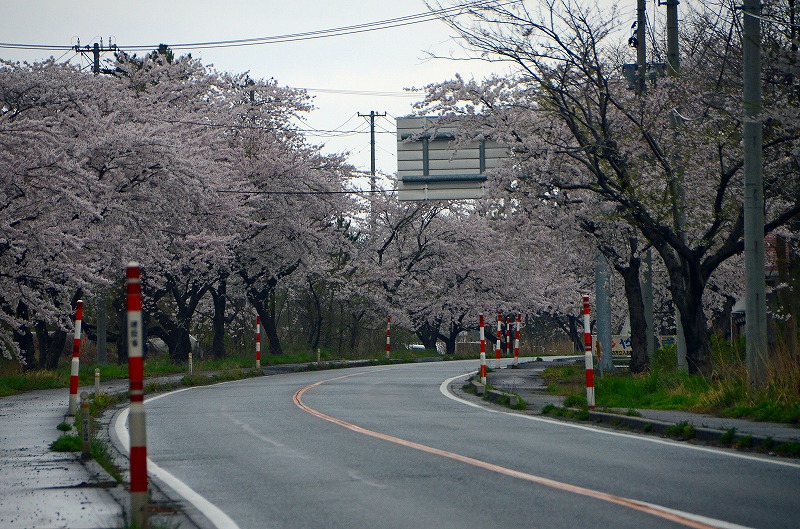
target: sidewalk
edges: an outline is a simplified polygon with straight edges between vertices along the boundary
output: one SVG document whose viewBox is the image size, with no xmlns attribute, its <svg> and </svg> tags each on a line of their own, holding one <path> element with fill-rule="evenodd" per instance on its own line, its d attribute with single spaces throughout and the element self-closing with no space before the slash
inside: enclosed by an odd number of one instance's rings
<svg viewBox="0 0 800 529">
<path fill-rule="evenodd" d="M 100 465 L 92 460 L 80 461 L 80 453 L 50 451 L 50 444 L 64 433 L 55 427 L 62 422 L 74 424 L 74 417 L 68 417 L 69 388 L 28 392 L 0 399 L 0 489 L 2 493 L 0 504 L 0 529 L 119 529 L 128 526 L 126 513 L 129 502 L 129 494 L 126 484 L 117 484 Z M 149 486 L 151 497 L 150 525 L 160 523 L 166 527 L 197 528 L 196 524 L 182 513 L 181 507 L 172 503 L 163 493 L 155 482 L 150 482 Z M 102 418 L 96 436 L 105 441 L 112 455 L 119 456 L 118 466 L 127 475 L 127 459 L 117 452 L 109 439 L 108 425 L 113 413 L 107 413 Z M 100 386 L 101 393 L 114 394 L 127 392 L 129 380 L 109 380 Z M 182 375 L 148 379 L 148 383 L 170 384 L 179 381 Z M 94 386 L 79 387 L 78 392 L 94 393 Z"/>
<path fill-rule="evenodd" d="M 667 427 L 684 422 L 694 426 L 697 439 L 711 441 L 716 440 L 734 427 L 736 438 L 750 436 L 755 447 L 768 438 L 775 442 L 800 442 L 800 427 L 787 424 L 751 421 L 745 419 L 723 418 L 704 414 L 675 410 L 649 410 L 636 408 L 641 417 L 632 417 L 625 415 L 626 410 L 590 411 L 589 420 L 662 434 Z M 550 361 L 521 363 L 518 369 L 507 368 L 495 370 L 488 374 L 487 381 L 495 389 L 505 392 L 518 394 L 528 405 L 528 410 L 537 414 L 549 403 L 559 406 L 563 404 L 563 397 L 546 394 L 546 382 L 541 379 L 541 373 L 545 368 L 558 362 L 575 362 L 575 359 L 562 359 L 554 362 Z M 582 357 L 577 360 L 583 366 Z"/>
<path fill-rule="evenodd" d="M 30 392 L 0 399 L 0 488 L 3 492 L 0 504 L 0 527 L 11 529 L 51 528 L 87 529 L 120 528 L 125 522 L 123 510 L 110 493 L 109 488 L 118 487 L 115 482 L 97 481 L 92 475 L 91 469 L 94 462 L 84 465 L 80 460 L 80 454 L 52 452 L 48 446 L 63 433 L 55 427 L 63 421 L 68 408 L 69 389 L 59 389 Z"/>
</svg>

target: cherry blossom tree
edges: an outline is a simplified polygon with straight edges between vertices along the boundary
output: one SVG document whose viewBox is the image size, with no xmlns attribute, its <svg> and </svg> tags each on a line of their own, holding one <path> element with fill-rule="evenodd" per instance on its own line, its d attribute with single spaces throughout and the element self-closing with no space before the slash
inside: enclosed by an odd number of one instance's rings
<svg viewBox="0 0 800 529">
<path fill-rule="evenodd" d="M 727 81 L 737 75 L 729 60 L 711 61 L 712 53 L 697 54 L 682 63 L 693 75 L 661 80 L 642 94 L 631 91 L 621 76 L 620 49 L 613 40 L 616 20 L 567 0 L 544 1 L 540 13 L 528 12 L 523 4 L 475 6 L 470 20 L 451 19 L 451 25 L 470 48 L 515 65 L 517 73 L 510 78 L 493 78 L 479 84 L 460 80 L 429 87 L 429 95 L 420 112 L 448 112 L 460 104 L 465 115 L 488 111 L 495 113 L 493 136 L 507 139 L 520 161 L 530 165 L 529 177 L 549 189 L 589 191 L 617 207 L 619 216 L 639 231 L 660 255 L 670 276 L 669 289 L 681 315 L 691 372 L 711 373 L 707 326 L 702 299 L 709 278 L 722 262 L 742 251 L 741 150 L 738 139 L 739 93 L 736 83 Z M 796 174 L 769 162 L 765 186 L 768 208 L 767 232 L 783 225 L 800 212 L 791 192 L 796 186 Z M 780 151 L 797 142 L 797 134 L 783 127 L 774 127 L 766 135 L 765 152 Z M 722 57 L 729 41 L 705 40 L 704 45 Z M 486 105 L 491 96 L 505 92 L 503 109 Z M 699 18 L 692 35 L 699 39 L 708 34 Z"/>
<path fill-rule="evenodd" d="M 83 141 L 87 139 L 96 94 L 76 69 L 48 61 L 36 64 L 0 63 L 0 173 L 2 198 L 0 205 L 0 327 L 2 331 L 0 346 L 6 355 L 17 354 L 28 369 L 35 367 L 33 333 L 38 334 L 40 349 L 40 364 L 50 366 L 57 360 L 65 343 L 75 301 L 100 279 L 98 269 L 84 250 L 91 235 L 88 222 L 97 212 L 96 204 L 89 200 L 90 186 L 83 174 L 80 162 Z"/>
<path fill-rule="evenodd" d="M 230 180 L 222 191 L 240 196 L 252 213 L 240 222 L 240 237 L 234 248 L 237 273 L 245 285 L 248 298 L 260 316 L 269 345 L 269 354 L 280 355 L 282 351 L 277 322 L 276 299 L 280 289 L 288 288 L 301 270 L 326 270 L 330 265 L 330 258 L 339 253 L 348 236 L 347 230 L 341 221 L 352 209 L 345 187 L 352 171 L 340 156 L 322 156 L 316 147 L 309 145 L 291 123 L 292 116 L 309 110 L 306 94 L 301 91 L 280 87 L 273 81 L 252 83 L 244 77 L 231 77 L 227 87 L 239 95 L 238 101 L 232 96 L 226 157 L 230 162 Z"/>
</svg>

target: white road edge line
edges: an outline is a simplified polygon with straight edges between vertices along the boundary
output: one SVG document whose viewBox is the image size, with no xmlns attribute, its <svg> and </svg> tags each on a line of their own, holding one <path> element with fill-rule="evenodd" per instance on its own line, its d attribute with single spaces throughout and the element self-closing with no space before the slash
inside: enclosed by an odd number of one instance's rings
<svg viewBox="0 0 800 529">
<path fill-rule="evenodd" d="M 604 429 L 597 428 L 541 417 L 509 412 L 485 407 L 465 400 L 451 393 L 448 388 L 451 383 L 459 379 L 474 375 L 478 371 L 471 372 L 449 378 L 440 384 L 440 392 L 446 397 L 459 403 L 493 413 L 498 413 L 527 420 L 547 423 L 612 436 L 623 437 L 651 443 L 666 445 L 673 447 L 710 453 L 734 458 L 787 467 L 796 469 L 800 469 L 800 464 L 777 459 L 769 459 L 740 453 L 673 441 L 642 435 L 636 435 Z"/>
<path fill-rule="evenodd" d="M 147 468 L 148 474 L 153 474 L 201 512 L 217 529 L 240 529 L 239 525 L 220 509 L 173 475 L 157 465 L 148 457 L 147 462 Z M 129 434 L 126 424 L 130 408 L 126 408 L 118 414 L 114 426 L 115 432 L 126 453 L 130 452 Z M 195 388 L 185 388 L 154 396 L 145 400 L 145 403 L 164 397 Z"/>
<path fill-rule="evenodd" d="M 656 442 L 661 441 L 660 444 L 667 444 L 671 446 L 684 446 L 678 443 L 674 443 L 616 432 L 612 432 L 559 421 L 496 410 L 487 408 L 460 398 L 449 392 L 448 387 L 453 381 L 473 375 L 478 371 L 468 373 L 449 378 L 440 385 L 440 392 L 445 396 L 455 401 L 490 412 L 528 419 L 536 421 L 571 427 L 593 432 Z M 723 529 L 753 529 L 748 527 L 675 509 L 639 500 L 631 500 L 636 503 L 650 508 L 680 516 L 697 522 Z M 725 453 L 706 449 L 706 451 L 717 453 Z M 764 461 L 757 458 L 752 458 L 761 461 Z"/>
</svg>

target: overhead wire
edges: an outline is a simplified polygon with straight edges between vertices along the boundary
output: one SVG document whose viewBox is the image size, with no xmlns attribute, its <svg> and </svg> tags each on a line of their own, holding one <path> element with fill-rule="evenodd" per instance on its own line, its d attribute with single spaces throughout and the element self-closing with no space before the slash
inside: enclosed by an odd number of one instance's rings
<svg viewBox="0 0 800 529">
<path fill-rule="evenodd" d="M 434 21 L 486 3 L 485 1 L 475 1 L 460 4 L 447 8 L 376 21 L 320 30 L 250 38 L 168 44 L 171 49 L 197 49 L 224 48 L 293 42 L 343 36 L 381 30 Z M 11 49 L 57 51 L 79 50 L 77 46 L 12 43 L 0 42 L 0 48 Z M 157 44 L 120 46 L 118 48 L 130 51 L 149 51 L 158 48 L 162 43 Z M 512 0 L 498 4 L 503 5 L 519 2 L 521 0 Z"/>
<path fill-rule="evenodd" d="M 374 97 L 418 97 L 423 92 L 419 90 L 410 90 L 401 92 L 393 91 L 367 91 L 343 89 L 308 88 L 304 87 L 294 87 L 300 90 L 311 92 L 336 94 L 341 95 L 367 96 Z"/>
<path fill-rule="evenodd" d="M 215 191 L 219 193 L 234 194 L 287 195 L 331 195 L 354 194 L 386 193 L 386 190 L 378 189 L 373 190 L 369 189 L 363 190 L 339 190 L 317 191 L 312 190 L 308 191 L 273 191 L 251 190 L 216 189 Z"/>
<path fill-rule="evenodd" d="M 344 137 L 356 134 L 365 134 L 370 132 L 365 124 L 362 128 L 350 129 L 320 129 L 313 126 L 302 120 L 307 126 L 307 128 L 299 127 L 281 127 L 277 128 L 251 124 L 220 123 L 188 120 L 164 119 L 159 120 L 165 123 L 184 125 L 191 125 L 203 127 L 220 128 L 243 130 L 281 130 L 289 132 L 302 132 L 311 137 Z M 395 134 L 395 132 L 383 129 L 383 131 L 376 131 L 376 133 L 387 134 Z"/>
<path fill-rule="evenodd" d="M 371 22 L 313 31 L 253 38 L 173 44 L 168 46 L 172 49 L 201 49 L 235 47 L 302 41 L 341 36 L 387 29 L 433 21 L 449 16 L 457 15 L 464 10 L 481 6 L 486 1 L 474 1 L 459 4 L 447 8 Z M 375 97 L 417 97 L 421 91 L 411 90 L 400 92 L 366 91 L 334 89 L 308 88 L 304 90 L 322 93 L 334 93 L 344 95 L 359 95 Z M 363 129 L 341 130 L 351 120 L 352 116 L 344 124 L 332 130 L 318 129 L 301 119 L 309 128 L 297 128 L 297 132 L 303 132 L 316 137 L 339 137 L 369 132 Z M 75 46 L 36 44 L 0 43 L 0 48 L 30 50 L 64 51 L 59 60 L 71 51 L 80 52 L 82 48 Z M 147 51 L 158 48 L 161 44 L 155 45 L 150 44 L 120 47 L 115 48 L 125 51 Z M 216 127 L 249 128 L 255 126 L 193 122 L 184 122 L 188 124 Z M 492 2 L 501 6 L 516 3 L 521 0 L 511 0 L 504 2 Z M 380 126 L 381 130 L 376 132 L 382 134 L 396 134 Z"/>
</svg>

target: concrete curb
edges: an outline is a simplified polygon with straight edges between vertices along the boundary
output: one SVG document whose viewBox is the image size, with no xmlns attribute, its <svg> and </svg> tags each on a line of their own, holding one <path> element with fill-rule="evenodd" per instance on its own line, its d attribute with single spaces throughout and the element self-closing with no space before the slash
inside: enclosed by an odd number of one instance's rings
<svg viewBox="0 0 800 529">
<path fill-rule="evenodd" d="M 793 443 L 795 441 L 752 434 L 741 434 L 732 429 L 726 431 L 702 426 L 695 426 L 690 420 L 683 423 L 674 423 L 648 418 L 624 415 L 593 410 L 589 410 L 587 420 L 592 422 L 605 424 L 617 427 L 622 426 L 647 433 L 651 433 L 675 438 L 669 434 L 677 427 L 684 424 L 691 429 L 691 435 L 677 436 L 677 439 L 689 440 L 693 439 L 718 444 L 724 446 L 742 447 L 752 449 L 762 448 L 771 451 L 784 444 Z M 577 414 L 583 410 L 569 409 Z"/>
<path fill-rule="evenodd" d="M 516 410 L 520 413 L 540 415 L 559 420 L 588 423 L 593 423 L 623 430 L 630 430 L 682 441 L 702 443 L 722 447 L 770 454 L 790 458 L 799 458 L 798 454 L 792 454 L 800 443 L 800 439 L 791 426 L 778 423 L 763 423 L 732 418 L 728 419 L 678 410 L 636 410 L 642 415 L 626 415 L 624 410 L 588 410 L 564 408 L 555 395 L 547 395 L 544 385 L 537 385 L 538 373 L 545 365 L 535 361 L 520 365 L 520 369 L 499 370 L 489 374 L 489 383 L 504 390 L 505 395 L 489 396 L 480 400 L 496 402 L 507 397 L 509 389 L 523 397 L 528 405 L 525 410 Z M 571 416 L 562 416 L 556 413 L 542 413 L 550 404 L 558 409 L 568 409 Z M 564 359 L 558 363 L 562 365 L 572 359 Z M 548 397 L 554 399 L 546 405 Z M 787 445 L 782 451 L 781 445 Z"/>
<path fill-rule="evenodd" d="M 507 398 L 508 400 L 508 405 L 511 407 L 517 407 L 520 403 L 520 399 L 518 395 L 512 393 L 508 393 L 496 390 L 489 390 L 486 395 L 486 398 L 491 401 L 500 404 L 504 403 Z"/>
<path fill-rule="evenodd" d="M 470 379 L 470 384 L 475 388 L 476 396 L 483 396 L 485 399 L 498 404 L 504 404 L 507 399 L 508 405 L 512 407 L 518 406 L 520 402 L 520 396 L 514 393 L 510 393 L 492 389 L 487 390 L 485 385 L 474 379 Z"/>
</svg>

